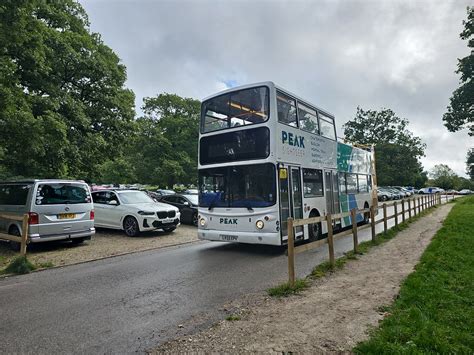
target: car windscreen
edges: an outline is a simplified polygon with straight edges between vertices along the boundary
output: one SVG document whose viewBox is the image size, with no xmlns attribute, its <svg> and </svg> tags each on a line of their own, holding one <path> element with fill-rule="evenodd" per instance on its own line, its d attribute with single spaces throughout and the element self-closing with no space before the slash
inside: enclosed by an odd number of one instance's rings
<svg viewBox="0 0 474 355">
<path fill-rule="evenodd" d="M 275 165 L 268 163 L 263 164 L 223 167 L 199 170 L 199 184 L 200 188 L 199 201 L 199 206 L 204 207 L 243 207 L 248 208 L 273 206 L 276 202 L 276 178 Z"/>
<path fill-rule="evenodd" d="M 187 195 L 182 195 L 186 198 L 194 205 L 198 205 L 198 195 L 194 194 L 185 194 Z"/>
<path fill-rule="evenodd" d="M 45 183 L 38 185 L 36 196 L 36 205 L 46 205 L 69 204 L 91 203 L 91 196 L 86 184 L 72 183 Z"/>
<path fill-rule="evenodd" d="M 119 194 L 120 200 L 122 204 L 131 204 L 148 203 L 152 203 L 154 202 L 145 192 L 141 191 L 125 191 L 123 192 L 119 192 Z"/>
</svg>

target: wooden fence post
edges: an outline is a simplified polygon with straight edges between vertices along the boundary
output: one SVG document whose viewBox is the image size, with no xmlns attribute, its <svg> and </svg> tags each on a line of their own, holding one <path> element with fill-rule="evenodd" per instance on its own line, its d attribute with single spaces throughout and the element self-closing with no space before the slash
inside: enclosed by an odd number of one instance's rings
<svg viewBox="0 0 474 355">
<path fill-rule="evenodd" d="M 402 223 L 406 222 L 405 221 L 405 206 L 404 202 L 406 201 L 403 200 L 401 201 L 402 205 Z"/>
<path fill-rule="evenodd" d="M 416 216 L 417 214 L 417 210 L 416 199 L 414 196 L 413 201 L 413 216 Z"/>
<path fill-rule="evenodd" d="M 409 219 L 413 218 L 412 217 L 411 204 L 411 199 L 408 199 L 408 207 Z"/>
<path fill-rule="evenodd" d="M 26 256 L 27 245 L 28 231 L 28 221 L 29 217 L 27 213 L 23 216 L 22 227 L 21 242 L 20 251 L 20 255 L 22 256 Z"/>
<path fill-rule="evenodd" d="M 395 200 L 393 205 L 394 207 L 395 224 L 395 227 L 399 226 L 398 225 L 398 214 L 397 203 Z"/>
<path fill-rule="evenodd" d="M 388 232 L 387 231 L 387 216 L 386 203 L 383 203 L 383 219 L 384 229 L 384 233 Z"/>
<path fill-rule="evenodd" d="M 329 212 L 326 217 L 327 219 L 328 239 L 328 243 L 329 259 L 331 267 L 335 267 L 334 245 L 333 235 L 332 216 Z"/>
<path fill-rule="evenodd" d="M 357 226 L 356 213 L 356 209 L 352 209 L 351 212 L 352 229 L 353 239 L 354 249 L 353 249 L 356 254 L 358 253 L 358 241 Z"/>
<path fill-rule="evenodd" d="M 418 201 L 418 214 L 420 214 L 422 210 L 421 209 L 421 202 L 419 197 L 416 197 Z"/>
<path fill-rule="evenodd" d="M 371 223 L 371 231 L 372 241 L 375 241 L 375 208 L 373 205 L 370 207 Z"/>
<path fill-rule="evenodd" d="M 294 287 L 295 283 L 295 275 L 294 254 L 294 235 L 293 218 L 289 217 L 287 221 L 288 237 L 288 265 L 289 283 L 290 287 Z"/>
</svg>

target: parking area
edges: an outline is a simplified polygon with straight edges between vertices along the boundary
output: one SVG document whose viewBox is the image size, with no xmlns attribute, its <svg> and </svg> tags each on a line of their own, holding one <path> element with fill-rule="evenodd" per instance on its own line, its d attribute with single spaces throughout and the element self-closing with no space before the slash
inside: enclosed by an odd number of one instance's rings
<svg viewBox="0 0 474 355">
<path fill-rule="evenodd" d="M 134 252 L 165 247 L 193 242 L 198 240 L 196 227 L 187 225 L 181 225 L 175 231 L 168 233 L 157 231 L 143 233 L 136 237 L 127 237 L 122 231 L 103 229 L 98 229 L 92 240 L 84 242 L 82 245 L 74 245 L 69 242 L 56 242 L 32 244 L 28 245 L 28 259 L 34 264 L 40 267 L 57 266 L 67 265 L 94 260 Z M 19 253 L 10 249 L 8 242 L 1 241 L 0 244 L 0 271 Z"/>
</svg>

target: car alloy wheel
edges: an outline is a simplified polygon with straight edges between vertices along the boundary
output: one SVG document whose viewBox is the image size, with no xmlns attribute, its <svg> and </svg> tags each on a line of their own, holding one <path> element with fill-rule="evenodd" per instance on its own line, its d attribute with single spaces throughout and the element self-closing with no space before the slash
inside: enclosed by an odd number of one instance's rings
<svg viewBox="0 0 474 355">
<path fill-rule="evenodd" d="M 139 234 L 138 222 L 137 221 L 134 217 L 129 216 L 127 217 L 126 217 L 123 224 L 124 230 L 126 235 L 130 237 L 133 237 Z"/>
</svg>

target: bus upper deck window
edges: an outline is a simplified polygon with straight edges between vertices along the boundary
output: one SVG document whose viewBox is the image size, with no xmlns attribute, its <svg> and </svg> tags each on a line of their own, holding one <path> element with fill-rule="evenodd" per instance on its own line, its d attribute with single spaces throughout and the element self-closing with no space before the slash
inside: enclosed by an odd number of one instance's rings
<svg viewBox="0 0 474 355">
<path fill-rule="evenodd" d="M 277 100 L 278 122 L 286 124 L 294 127 L 298 127 L 297 120 L 296 105 L 296 101 L 288 96 L 278 91 L 277 96 Z"/>
</svg>

